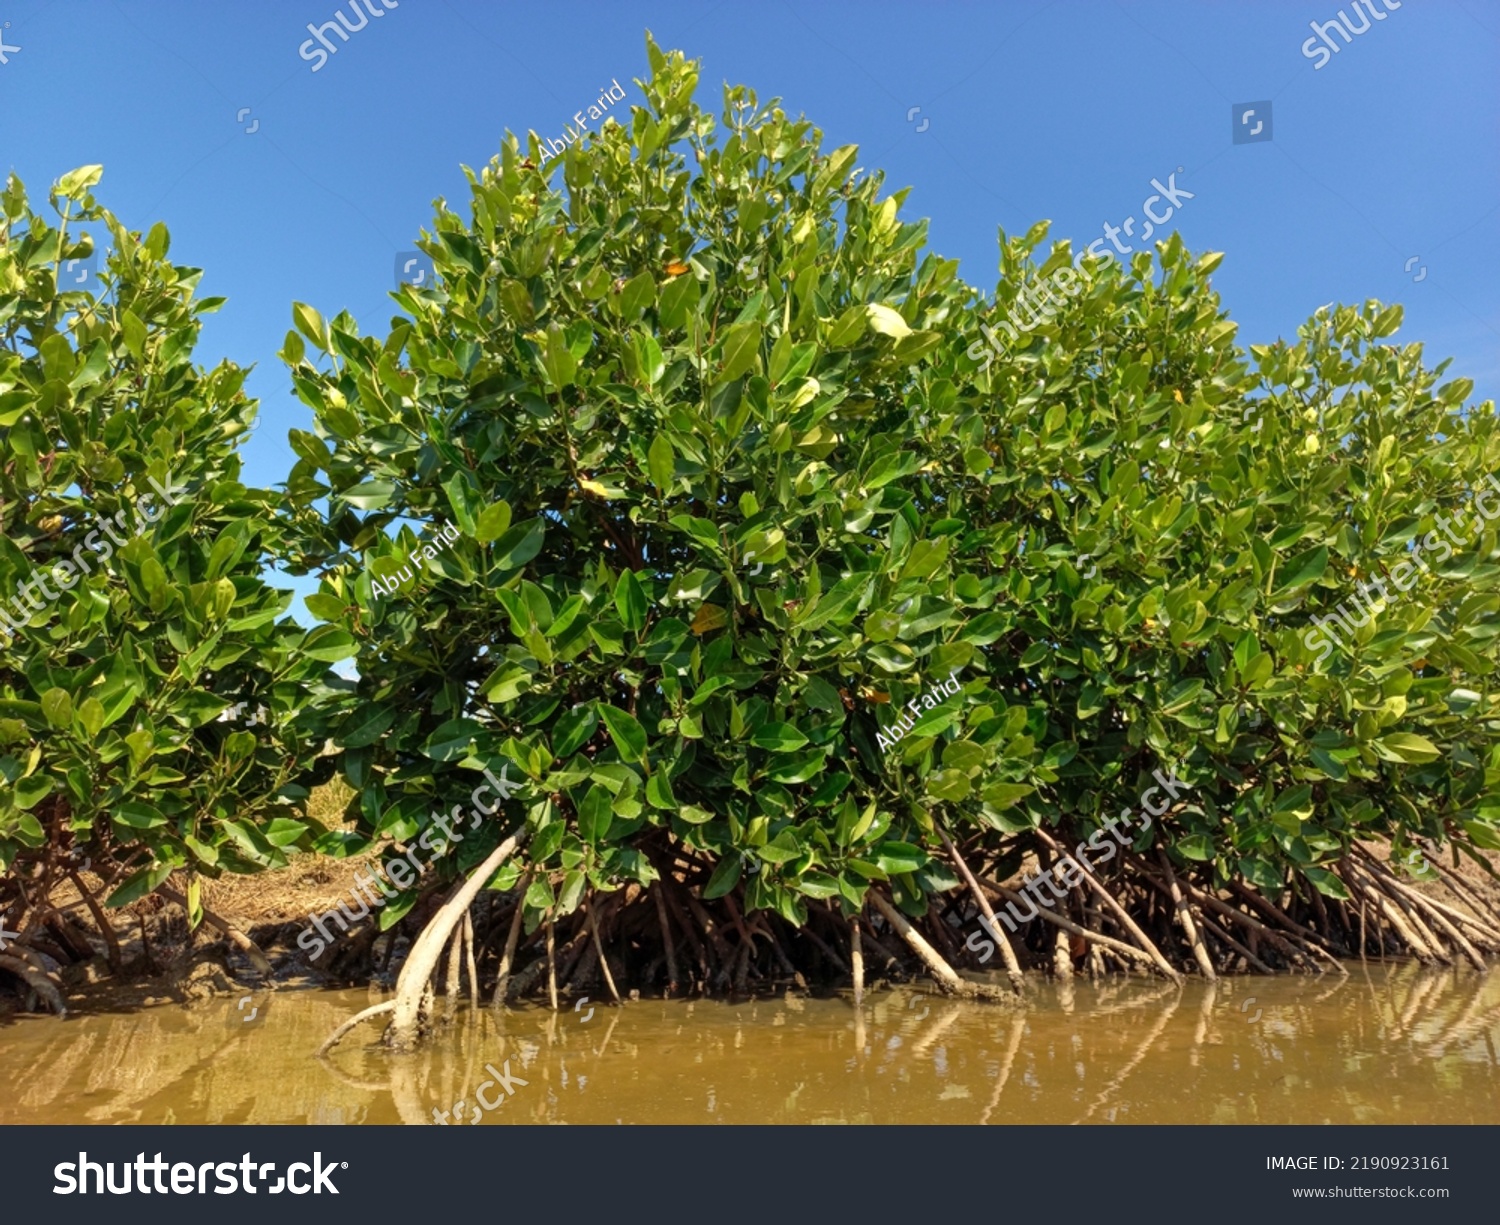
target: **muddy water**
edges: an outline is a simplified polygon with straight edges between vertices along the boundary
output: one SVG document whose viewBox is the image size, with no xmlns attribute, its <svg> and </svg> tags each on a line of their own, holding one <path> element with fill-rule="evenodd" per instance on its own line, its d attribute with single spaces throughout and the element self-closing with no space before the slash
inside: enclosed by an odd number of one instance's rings
<svg viewBox="0 0 1500 1225">
<path fill-rule="evenodd" d="M 326 1062 L 311 1054 L 338 1022 L 381 997 L 361 991 L 294 991 L 69 1019 L 24 1018 L 0 1027 L 0 1123 L 431 1123 L 434 1106 L 489 1125 L 528 1123 L 1500 1123 L 1500 976 L 1353 964 L 1349 978 L 1255 978 L 1177 988 L 1146 980 L 1033 988 L 1034 1006 L 1022 1014 L 907 991 L 876 993 L 858 1014 L 846 999 L 779 998 L 746 1003 L 640 1001 L 615 1009 L 594 1000 L 555 1015 L 528 1005 L 495 1020 L 488 1012 L 464 1012 L 434 1045 L 419 1055 L 395 1059 L 369 1047 L 379 1028 L 361 1028 Z M 509 1060 L 513 1094 L 484 1083 Z M 483 1088 L 494 1111 L 476 1110 L 475 1088 Z"/>
</svg>

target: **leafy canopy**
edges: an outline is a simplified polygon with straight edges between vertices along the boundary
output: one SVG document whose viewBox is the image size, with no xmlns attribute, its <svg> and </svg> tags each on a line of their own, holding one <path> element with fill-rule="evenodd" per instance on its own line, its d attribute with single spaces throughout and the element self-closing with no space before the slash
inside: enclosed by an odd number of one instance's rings
<svg viewBox="0 0 1500 1225">
<path fill-rule="evenodd" d="M 319 833 L 301 813 L 338 684 L 326 667 L 353 650 L 349 635 L 325 626 L 308 633 L 280 618 L 292 597 L 268 584 L 262 571 L 285 545 L 271 493 L 242 486 L 235 447 L 255 415 L 241 388 L 247 371 L 227 361 L 205 371 L 191 361 L 202 317 L 222 300 L 194 298 L 200 271 L 170 263 L 168 230 L 159 223 L 142 239 L 94 201 L 101 168 L 91 165 L 64 176 L 50 194 L 51 218 L 35 212 L 14 175 L 3 193 L 4 224 L 0 231 L 0 592 L 8 599 L 29 578 L 52 575 L 59 599 L 32 612 L 0 650 L 0 866 L 9 869 L 19 857 L 55 861 L 71 838 L 107 878 L 129 874 L 109 900 L 119 905 L 157 887 L 176 867 L 211 875 L 284 865 L 290 847 L 309 849 Z M 103 229 L 112 243 L 96 283 L 77 289 L 64 273 L 95 254 L 93 232 Z M 240 701 L 265 712 L 254 729 L 216 718 Z M 119 513 L 114 530 L 126 543 L 116 546 L 102 524 Z M 151 479 L 178 499 L 168 509 Z"/>
<path fill-rule="evenodd" d="M 716 866 L 705 897 L 742 889 L 745 903 L 803 923 L 809 898 L 857 908 L 878 881 L 912 914 L 957 881 L 935 858 L 940 827 L 981 834 L 996 856 L 1044 823 L 1083 838 L 1172 766 L 1193 790 L 1154 831 L 1175 856 L 1274 891 L 1296 874 L 1331 894 L 1344 887 L 1327 869 L 1355 836 L 1426 834 L 1489 846 L 1497 839 L 1492 671 L 1493 532 L 1386 613 L 1354 654 L 1320 662 L 1302 640 L 1310 616 L 1344 597 L 1348 574 L 1392 563 L 1497 460 L 1492 403 L 1463 410 L 1467 381 L 1436 388 L 1417 347 L 1388 347 L 1399 307 L 1320 311 L 1296 344 L 1241 349 L 1208 279 L 1221 256 L 1192 259 L 1175 236 L 1125 266 L 1090 261 L 1078 294 L 998 361 L 973 356 L 986 308 L 873 176 L 858 171 L 852 145 L 824 153 L 818 129 L 733 86 L 717 119 L 694 104 L 697 65 L 648 41 L 647 103 L 547 167 L 535 140 L 524 153 L 514 138 L 471 182 L 467 221 L 441 203 L 422 245 L 438 272 L 430 287 L 405 286 L 383 339 L 299 303 L 282 355 L 317 427 L 291 435 L 299 459 L 287 486 L 305 551 L 324 571 L 312 610 L 359 643 L 360 705 L 339 734 L 366 837 L 417 838 L 490 767 L 526 779 L 531 915 L 663 870 L 667 838 Z M 450 520 L 463 536 L 387 597 L 370 586 L 401 571 L 423 534 Z M 1002 241 L 998 310 L 1011 303 L 1047 227 Z M 928 707 L 893 751 L 877 742 L 902 708 L 956 670 L 962 692 Z M 455 868 L 476 864 L 502 833 L 498 818 L 454 855 Z M 1045 277 L 1073 255 L 1059 243 L 1033 274 Z"/>
</svg>

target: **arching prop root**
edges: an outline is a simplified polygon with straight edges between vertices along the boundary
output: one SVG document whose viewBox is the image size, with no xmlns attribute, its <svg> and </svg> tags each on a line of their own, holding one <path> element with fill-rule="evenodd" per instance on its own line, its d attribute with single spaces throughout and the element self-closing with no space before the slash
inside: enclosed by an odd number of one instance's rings
<svg viewBox="0 0 1500 1225">
<path fill-rule="evenodd" d="M 595 952 L 610 994 L 616 1004 L 621 1003 L 621 997 L 610 969 L 606 955 L 600 938 L 594 904 L 590 902 L 587 907 L 586 916 Z"/>
<path fill-rule="evenodd" d="M 681 978 L 676 957 L 675 945 L 667 912 L 663 889 L 659 887 L 653 887 L 650 891 L 654 903 L 664 947 L 668 978 L 666 994 L 669 998 L 678 990 Z"/>
<path fill-rule="evenodd" d="M 36 967 L 21 957 L 9 953 L 0 955 L 0 970 L 5 970 L 21 978 L 49 1007 L 59 1017 L 67 1017 L 67 1009 L 59 987 L 45 970 Z"/>
<path fill-rule="evenodd" d="M 1177 879 L 1165 850 L 1158 847 L 1158 860 L 1164 874 L 1169 895 L 1177 917 L 1190 943 L 1194 956 L 1205 979 L 1213 981 L 1217 976 L 1193 917 L 1191 909 L 1181 892 Z"/>
<path fill-rule="evenodd" d="M 1152 956 L 1144 950 L 1098 932 L 1087 930 L 1044 907 L 1035 907 L 1039 918 L 1065 931 L 1102 946 L 1154 970 L 1161 970 Z M 1028 901 L 1021 894 L 989 881 L 983 883 L 1002 898 L 1019 906 Z M 1167 971 L 1174 982 L 1181 982 L 1181 975 L 1168 966 Z"/>
<path fill-rule="evenodd" d="M 498 972 L 492 1000 L 492 1008 L 497 1010 L 503 1009 L 524 917 L 524 898 L 531 879 L 531 873 L 525 873 L 518 884 L 518 900 L 514 908 Z"/>
<path fill-rule="evenodd" d="M 202 906 L 203 921 L 226 937 L 249 958 L 258 973 L 269 979 L 274 973 L 273 966 L 262 950 L 237 926 L 207 908 Z M 156 891 L 160 896 L 188 910 L 188 900 L 179 892 L 167 886 L 162 886 Z"/>
<path fill-rule="evenodd" d="M 435 1019 L 422 995 L 474 993 L 476 976 L 495 1007 L 527 995 L 562 1009 L 584 990 L 614 1001 L 657 988 L 670 994 L 729 991 L 741 996 L 806 988 L 810 978 L 869 991 L 874 981 L 932 975 L 944 992 L 971 999 L 1004 989 L 1005 977 L 988 983 L 979 975 L 993 948 L 975 948 L 975 923 L 994 934 L 1003 924 L 1018 964 L 1011 974 L 998 956 L 990 965 L 1015 983 L 1025 965 L 1029 972 L 1153 972 L 1180 984 L 1185 974 L 1273 973 L 1286 969 L 1345 975 L 1342 957 L 1410 949 L 1438 964 L 1480 965 L 1500 952 L 1500 914 L 1480 884 L 1476 896 L 1406 880 L 1356 845 L 1334 868 L 1350 895 L 1313 897 L 1310 882 L 1299 876 L 1265 894 L 1237 880 L 1217 881 L 1198 865 L 1125 849 L 1112 877 L 1083 872 L 1062 904 L 1030 898 L 991 879 L 997 865 L 972 842 L 939 832 L 942 857 L 958 871 L 960 887 L 930 898 L 923 917 L 896 915 L 889 891 L 878 904 L 872 897 L 858 920 L 858 970 L 850 919 L 827 902 L 812 906 L 801 926 L 763 910 L 746 914 L 741 892 L 705 899 L 700 894 L 715 869 L 710 857 L 666 839 L 644 848 L 660 879 L 582 897 L 572 911 L 545 916 L 530 933 L 525 930 L 526 877 L 486 910 L 473 878 L 438 897 L 437 915 L 416 935 L 401 984 L 417 995 L 409 1032 L 391 1022 L 388 1040 L 414 1042 Z M 1045 878 L 1058 876 L 1064 834 L 1034 830 Z M 457 909 L 467 888 L 472 935 Z"/>
<path fill-rule="evenodd" d="M 518 846 L 522 835 L 518 832 L 503 840 L 467 878 L 458 884 L 412 945 L 397 981 L 392 1020 L 384 1035 L 385 1044 L 394 1051 L 413 1050 L 420 1037 L 423 996 L 436 969 L 443 949 L 459 927 L 478 893 Z"/>
<path fill-rule="evenodd" d="M 469 995 L 475 1006 L 479 1001 L 479 983 L 475 951 L 474 929 L 471 915 L 466 912 L 464 917 L 463 932 L 466 972 Z"/>
<path fill-rule="evenodd" d="M 854 1004 L 857 1010 L 862 1004 L 864 992 L 864 967 L 863 950 L 859 916 L 854 916 L 850 921 L 850 935 Z"/>
<path fill-rule="evenodd" d="M 117 935 L 105 915 L 96 897 L 86 886 L 76 870 L 69 870 L 68 877 L 78 891 L 84 903 L 90 912 L 106 946 L 107 962 L 112 972 L 119 973 L 123 965 L 123 961 Z"/>
<path fill-rule="evenodd" d="M 927 968 L 944 994 L 957 998 L 1015 1003 L 1015 995 L 1011 992 L 969 982 L 959 976 L 902 914 L 876 889 L 871 888 L 868 896 L 882 916 L 903 938 Z"/>
<path fill-rule="evenodd" d="M 1457 907 L 1428 896 L 1397 877 L 1364 848 L 1356 845 L 1361 870 L 1376 881 L 1381 888 L 1426 914 L 1472 959 L 1476 956 L 1475 946 L 1491 953 L 1500 953 L 1500 919 L 1482 905 L 1457 876 L 1439 864 L 1435 866 L 1444 883 L 1454 895 L 1478 913 L 1477 917 Z M 1466 938 L 1459 927 L 1466 927 L 1475 935 Z"/>
<path fill-rule="evenodd" d="M 1019 995 L 1024 989 L 1024 978 L 1014 949 L 1007 938 L 1001 934 L 1000 925 L 978 882 L 947 833 L 940 831 L 946 849 L 995 935 L 1011 987 Z"/>
<path fill-rule="evenodd" d="M 394 1001 L 386 1001 L 367 1008 L 340 1024 L 315 1053 L 320 1059 L 337 1046 L 344 1036 L 363 1022 L 388 1013 L 394 1010 L 395 1005 Z"/>
<path fill-rule="evenodd" d="M 1347 973 L 1329 948 L 1323 936 L 1294 920 L 1276 905 L 1239 881 L 1231 879 L 1228 883 L 1228 889 L 1252 908 L 1259 910 L 1270 922 L 1280 926 L 1292 934 L 1289 938 L 1305 954 L 1323 959 L 1332 968 L 1341 974 Z"/>
<path fill-rule="evenodd" d="M 1481 951 L 1492 954 L 1500 952 L 1500 933 L 1486 916 L 1480 918 L 1428 896 L 1398 878 L 1364 848 L 1355 847 L 1357 855 L 1345 859 L 1340 867 L 1343 878 L 1376 913 L 1386 919 L 1419 959 L 1429 964 L 1450 964 L 1461 956 L 1481 971 L 1488 968 Z M 1473 906 L 1472 896 L 1464 899 Z"/>
<path fill-rule="evenodd" d="M 1121 927 L 1149 958 L 1154 967 L 1170 980 L 1180 982 L 1182 977 L 1140 927 L 1136 924 L 1127 911 L 1092 871 L 1086 871 L 1083 880 L 1104 904 Z M 1060 854 L 1061 849 L 1055 840 L 1044 830 L 1038 829 L 1038 836 Z"/>
<path fill-rule="evenodd" d="M 1178 879 L 1171 872 L 1162 852 L 1162 861 L 1166 866 L 1167 878 L 1157 877 L 1141 862 L 1141 877 L 1173 905 L 1174 912 L 1187 919 L 1184 930 L 1189 933 L 1194 922 L 1203 929 L 1201 934 L 1211 935 L 1229 951 L 1224 968 L 1232 965 L 1236 957 L 1243 958 L 1247 967 L 1263 974 L 1275 974 L 1275 970 L 1264 962 L 1253 950 L 1234 938 L 1229 931 L 1208 916 L 1206 910 L 1215 910 L 1223 917 L 1246 923 L 1254 939 L 1267 930 L 1219 900 L 1199 889 L 1186 879 Z M 1208 955 L 1205 943 L 1199 963 L 1201 968 Z M 1294 951 L 1294 964 L 1303 964 L 1306 960 Z M 1197 902 L 1201 910 L 1195 914 L 1191 911 L 1191 902 Z"/>
</svg>

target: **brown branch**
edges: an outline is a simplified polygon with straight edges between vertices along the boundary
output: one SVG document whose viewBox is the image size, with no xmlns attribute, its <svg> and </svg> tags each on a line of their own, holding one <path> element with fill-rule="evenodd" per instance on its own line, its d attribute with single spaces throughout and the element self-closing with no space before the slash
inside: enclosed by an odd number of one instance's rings
<svg viewBox="0 0 1500 1225">
<path fill-rule="evenodd" d="M 862 1007 L 864 991 L 864 963 L 861 939 L 860 920 L 857 915 L 850 919 L 851 956 L 854 1000 L 855 1008 Z"/>
<path fill-rule="evenodd" d="M 1362 895 L 1370 900 L 1378 917 L 1388 920 L 1418 959 L 1427 964 L 1441 964 L 1449 961 L 1427 943 L 1405 919 L 1400 912 L 1400 908 L 1391 901 L 1373 878 L 1365 875 L 1347 858 L 1345 862 L 1349 881 Z"/>
<path fill-rule="evenodd" d="M 525 905 L 524 898 L 531 879 L 531 872 L 525 872 L 517 885 L 517 901 L 513 913 L 499 967 L 491 1007 L 497 1010 L 503 1007 L 512 967 L 523 923 Z"/>
<path fill-rule="evenodd" d="M 1311 968 L 1311 961 L 1285 938 L 1252 917 L 1230 906 L 1220 899 L 1186 882 L 1186 887 L 1191 895 L 1203 905 L 1221 915 L 1238 923 L 1249 931 L 1282 951 L 1288 958 L 1290 964 L 1301 965 Z M 1334 965 L 1342 970 L 1335 960 Z"/>
<path fill-rule="evenodd" d="M 810 923 L 798 929 L 797 934 L 808 939 L 820 950 L 830 963 L 837 967 L 845 974 L 852 974 L 852 968 L 837 951 L 833 948 L 814 931 Z"/>
<path fill-rule="evenodd" d="M 20 977 L 42 998 L 47 1002 L 57 1016 L 65 1018 L 67 1014 L 67 1009 L 62 995 L 58 987 L 47 973 L 34 967 L 20 957 L 8 953 L 0 955 L 0 968 Z"/>
<path fill-rule="evenodd" d="M 1158 858 L 1164 872 L 1172 901 L 1179 921 L 1188 937 L 1195 958 L 1204 977 L 1210 981 L 1216 980 L 1217 976 L 1196 926 L 1188 904 L 1183 896 L 1165 850 L 1158 846 Z"/>
<path fill-rule="evenodd" d="M 593 905 L 591 903 L 586 905 L 586 917 L 593 943 L 604 978 L 609 991 L 615 1003 L 619 1004 L 621 1000 L 603 948 L 599 933 Z"/>
<path fill-rule="evenodd" d="M 868 895 L 881 914 L 897 931 L 922 961 L 945 994 L 961 998 L 1012 1001 L 1014 996 L 963 980 L 941 957 L 906 918 L 877 889 L 871 888 Z"/>
<path fill-rule="evenodd" d="M 474 932 L 471 914 L 465 913 L 463 930 L 467 980 L 470 998 L 476 1009 L 479 1004 L 480 998 L 477 968 L 474 946 Z"/>
<path fill-rule="evenodd" d="M 948 834 L 940 829 L 939 831 L 946 848 L 989 924 L 999 945 L 1008 978 L 1014 991 L 1021 993 L 1024 987 L 1024 978 L 1015 951 L 1008 938 L 1002 934 L 1000 925 L 976 878 L 963 859 Z"/>
<path fill-rule="evenodd" d="M 548 971 L 548 987 L 550 1007 L 554 1013 L 558 1011 L 558 1000 L 555 949 L 555 930 L 550 910 L 545 919 L 546 952 Z"/>
<path fill-rule="evenodd" d="M 1084 880 L 1109 909 L 1121 926 L 1150 957 L 1157 969 L 1174 982 L 1182 982 L 1182 976 L 1163 955 L 1155 944 L 1135 922 L 1124 907 L 1103 884 L 1091 870 L 1085 870 Z M 1056 850 L 1058 845 L 1045 830 L 1037 829 L 1036 833 Z"/>
<path fill-rule="evenodd" d="M 315 1052 L 316 1056 L 321 1058 L 337 1045 L 346 1034 L 363 1022 L 395 1010 L 395 1001 L 391 1000 L 368 1007 L 340 1024 Z"/>
<path fill-rule="evenodd" d="M 989 880 L 983 880 L 984 885 L 1006 900 L 1035 909 L 1037 916 L 1050 924 L 1145 964 L 1154 969 L 1158 969 L 1153 958 L 1143 950 L 1101 933 L 1088 930 L 1053 912 L 1045 906 L 1033 906 L 1019 893 Z M 1180 981 L 1180 974 L 1175 981 Z"/>
<path fill-rule="evenodd" d="M 1230 889 L 1253 907 L 1259 910 L 1271 920 L 1283 926 L 1306 942 L 1311 951 L 1325 957 L 1337 968 L 1342 969 L 1323 936 L 1293 919 L 1282 909 L 1241 882 L 1232 879 L 1227 883 Z"/>
<path fill-rule="evenodd" d="M 678 987 L 680 980 L 671 928 L 663 895 L 665 887 L 661 889 L 651 889 L 665 950 L 666 962 L 668 973 L 668 982 L 666 994 L 669 998 Z"/>
<path fill-rule="evenodd" d="M 1250 949 L 1235 939 L 1224 929 L 1206 915 L 1200 915 L 1200 919 L 1206 931 L 1211 934 L 1246 959 L 1247 964 L 1267 975 L 1274 975 L 1276 972 L 1255 955 Z"/>
<path fill-rule="evenodd" d="M 248 956 L 254 966 L 263 976 L 270 977 L 274 972 L 273 966 L 262 950 L 237 926 L 213 912 L 206 905 L 201 907 L 204 922 L 225 936 Z M 187 910 L 188 904 L 185 896 L 169 886 L 163 885 L 156 890 L 160 895 Z"/>
</svg>

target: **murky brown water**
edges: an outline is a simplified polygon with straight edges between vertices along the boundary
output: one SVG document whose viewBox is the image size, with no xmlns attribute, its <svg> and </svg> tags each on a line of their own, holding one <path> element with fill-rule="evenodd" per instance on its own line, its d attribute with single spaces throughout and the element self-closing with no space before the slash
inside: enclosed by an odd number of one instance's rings
<svg viewBox="0 0 1500 1225">
<path fill-rule="evenodd" d="M 356 1031 L 326 1063 L 311 1054 L 337 1023 L 379 997 L 363 992 L 283 991 L 186 1008 L 167 1006 L 122 1014 L 20 1020 L 0 1028 L 0 1123 L 423 1123 L 463 1098 L 468 1119 L 488 1063 L 527 1081 L 480 1123 L 1500 1123 L 1500 974 L 1423 971 L 1414 966 L 1361 968 L 1356 962 L 1348 979 L 1256 978 L 1175 988 L 1145 980 L 1035 988 L 1035 1007 L 1022 1014 L 905 991 L 870 996 L 860 1017 L 847 1000 L 776 999 L 744 1004 L 643 1001 L 612 1009 L 595 1001 L 555 1015 L 533 1007 L 513 1009 L 498 1024 L 487 1012 L 467 1014 L 425 1053 L 398 1059 L 369 1048 L 381 1022 Z M 505 1094 L 485 1085 L 488 1103 Z"/>
</svg>

